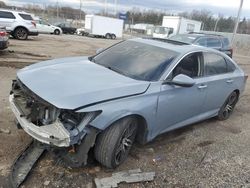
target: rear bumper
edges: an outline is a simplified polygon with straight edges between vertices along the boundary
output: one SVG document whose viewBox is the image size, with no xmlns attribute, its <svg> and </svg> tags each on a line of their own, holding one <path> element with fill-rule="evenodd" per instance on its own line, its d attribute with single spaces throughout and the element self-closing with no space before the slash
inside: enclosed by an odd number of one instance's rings
<svg viewBox="0 0 250 188">
<path fill-rule="evenodd" d="M 60 147 L 66 147 L 70 146 L 70 134 L 64 127 L 62 123 L 57 120 L 57 121 L 51 124 L 44 126 L 37 126 L 34 124 L 30 122 L 24 117 L 22 115 L 17 105 L 15 104 L 14 100 L 14 96 L 13 94 L 9 96 L 9 98 L 10 106 L 16 118 L 20 125 L 24 130 L 24 131 L 37 140 L 43 143 Z"/>
<path fill-rule="evenodd" d="M 27 34 L 30 36 L 38 36 L 39 34 L 39 32 L 38 31 L 34 32 L 31 32 L 31 31 Z"/>
<path fill-rule="evenodd" d="M 2 50 L 8 48 L 9 44 L 9 43 L 8 39 L 7 41 L 0 41 L 0 50 Z"/>
</svg>

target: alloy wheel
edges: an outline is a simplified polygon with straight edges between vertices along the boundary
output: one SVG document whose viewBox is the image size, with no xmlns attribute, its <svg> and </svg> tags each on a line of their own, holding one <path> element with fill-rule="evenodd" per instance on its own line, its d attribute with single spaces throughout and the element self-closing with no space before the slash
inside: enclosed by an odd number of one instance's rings
<svg viewBox="0 0 250 188">
<path fill-rule="evenodd" d="M 226 104 L 224 106 L 223 112 L 222 114 L 225 120 L 226 119 L 232 114 L 232 113 L 237 102 L 238 98 L 238 96 L 236 92 L 233 92 L 228 98 Z"/>
<path fill-rule="evenodd" d="M 118 147 L 117 148 L 115 152 L 115 163 L 118 164 L 122 163 L 126 158 L 130 150 L 135 139 L 137 126 L 136 127 L 136 123 L 132 121 L 129 125 L 124 131 L 119 141 Z"/>
<path fill-rule="evenodd" d="M 24 28 L 20 28 L 16 31 L 16 35 L 17 39 L 25 40 L 27 37 L 27 32 Z"/>
</svg>

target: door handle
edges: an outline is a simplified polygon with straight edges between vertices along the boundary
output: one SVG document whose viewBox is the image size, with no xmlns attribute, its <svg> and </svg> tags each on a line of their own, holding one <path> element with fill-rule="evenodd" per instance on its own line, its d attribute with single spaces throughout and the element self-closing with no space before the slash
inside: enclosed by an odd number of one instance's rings
<svg viewBox="0 0 250 188">
<path fill-rule="evenodd" d="M 200 85 L 199 84 L 198 89 L 202 89 L 207 88 L 207 85 Z"/>
<path fill-rule="evenodd" d="M 225 82 L 230 83 L 231 83 L 235 80 L 232 79 L 230 79 Z"/>
</svg>

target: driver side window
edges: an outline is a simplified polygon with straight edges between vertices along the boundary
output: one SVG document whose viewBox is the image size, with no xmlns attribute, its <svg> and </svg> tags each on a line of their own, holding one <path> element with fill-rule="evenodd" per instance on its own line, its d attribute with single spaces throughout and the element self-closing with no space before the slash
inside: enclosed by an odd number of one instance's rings
<svg viewBox="0 0 250 188">
<path fill-rule="evenodd" d="M 176 76 L 180 74 L 183 74 L 192 78 L 194 78 L 201 77 L 203 73 L 202 53 L 196 52 L 198 53 L 193 53 L 188 55 L 182 59 L 179 63 L 174 69 L 172 72 L 172 79 Z"/>
</svg>

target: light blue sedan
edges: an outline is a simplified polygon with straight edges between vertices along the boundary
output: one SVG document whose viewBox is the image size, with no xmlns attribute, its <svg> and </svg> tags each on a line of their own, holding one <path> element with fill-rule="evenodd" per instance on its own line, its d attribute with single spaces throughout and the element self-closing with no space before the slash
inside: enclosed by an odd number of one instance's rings
<svg viewBox="0 0 250 188">
<path fill-rule="evenodd" d="M 143 39 L 131 39 L 114 45 L 90 57 L 76 57 L 51 60 L 28 66 L 17 72 L 17 79 L 13 81 L 10 99 L 11 107 L 19 123 L 19 126 L 36 140 L 46 145 L 71 166 L 86 165 L 88 156 L 92 156 L 103 165 L 109 168 L 114 168 L 121 164 L 126 159 L 134 141 L 141 143 L 147 143 L 160 134 L 203 120 L 217 116 L 219 120 L 227 120 L 232 113 L 237 102 L 245 87 L 247 77 L 237 64 L 225 54 L 211 49 L 169 40 Z M 95 155 L 88 155 L 91 151 Z"/>
</svg>

